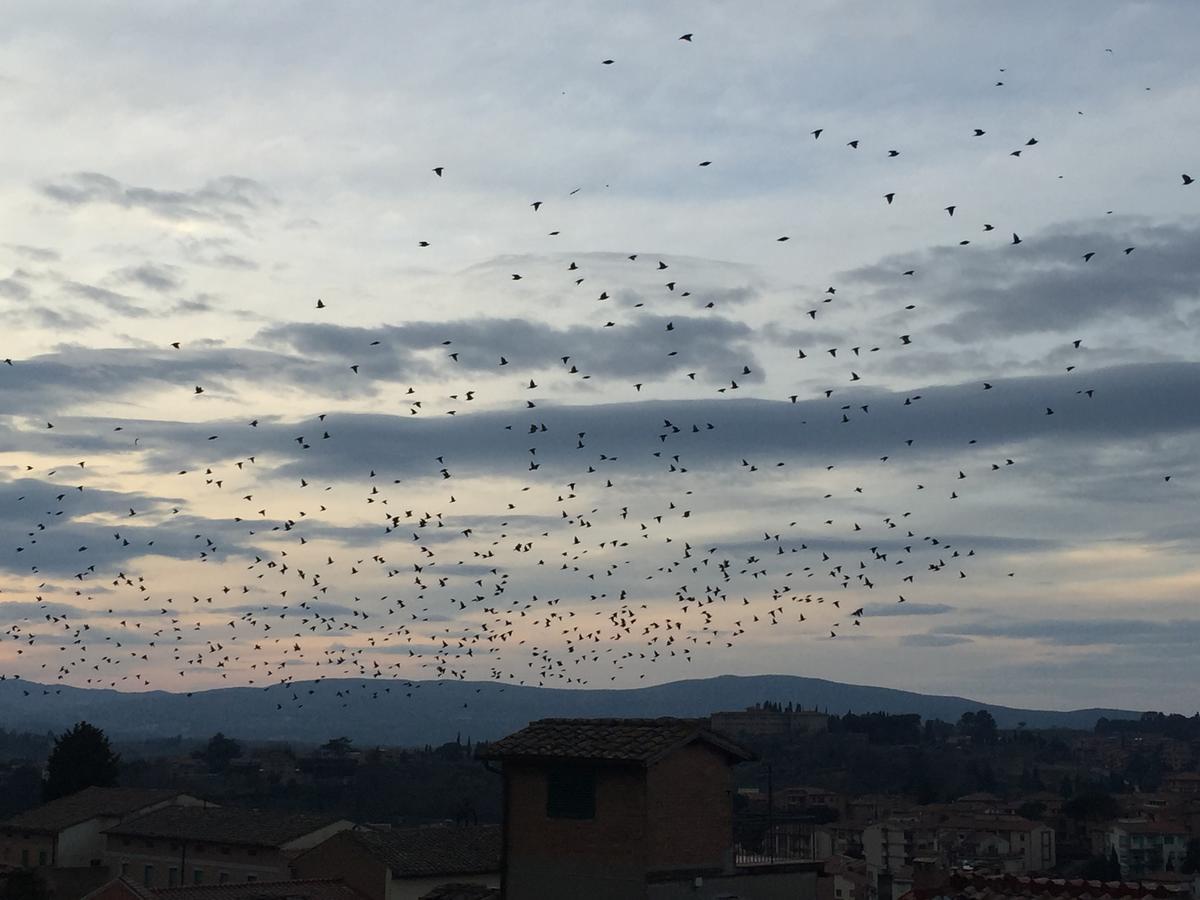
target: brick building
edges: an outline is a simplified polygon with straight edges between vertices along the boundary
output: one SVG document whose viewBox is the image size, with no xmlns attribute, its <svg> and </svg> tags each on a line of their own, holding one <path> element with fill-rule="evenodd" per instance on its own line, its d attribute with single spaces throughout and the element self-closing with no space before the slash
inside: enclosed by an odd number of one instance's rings
<svg viewBox="0 0 1200 900">
<path fill-rule="evenodd" d="M 480 749 L 479 758 L 502 763 L 504 782 L 504 866 L 502 892 L 506 900 L 609 900 L 658 900 L 668 898 L 816 898 L 818 863 L 750 868 L 734 864 L 732 765 L 752 757 L 747 750 L 708 729 L 704 720 L 660 719 L 543 719 L 500 741 Z"/>
<path fill-rule="evenodd" d="M 367 900 L 420 900 L 436 887 L 450 883 L 488 887 L 499 887 L 501 866 L 501 828 L 493 825 L 473 825 L 343 831 L 295 857 L 291 867 L 298 878 L 338 878 L 355 888 Z"/>
<path fill-rule="evenodd" d="M 42 867 L 68 868 L 102 866 L 106 846 L 105 830 L 133 817 L 168 806 L 200 806 L 203 801 L 175 790 L 91 787 L 16 815 L 0 823 L 0 865 L 23 868 Z"/>
<path fill-rule="evenodd" d="M 125 821 L 107 830 L 106 862 L 112 873 L 124 876 L 144 887 L 157 888 L 237 882 L 276 881 L 290 879 L 292 858 L 341 831 L 354 827 L 353 823 L 332 816 L 216 807 L 166 807 Z"/>
</svg>

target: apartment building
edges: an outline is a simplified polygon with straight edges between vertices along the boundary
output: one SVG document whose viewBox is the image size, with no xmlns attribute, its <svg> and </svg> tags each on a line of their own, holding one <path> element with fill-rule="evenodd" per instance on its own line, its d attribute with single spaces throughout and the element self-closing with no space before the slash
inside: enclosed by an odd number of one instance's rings
<svg viewBox="0 0 1200 900">
<path fill-rule="evenodd" d="M 354 827 L 354 823 L 332 816 L 217 807 L 165 807 L 125 821 L 108 829 L 105 857 L 109 870 L 147 888 L 157 888 L 237 882 L 278 881 L 291 878 L 291 859 L 337 833 Z"/>
<path fill-rule="evenodd" d="M 105 831 L 130 818 L 169 806 L 202 806 L 204 801 L 175 790 L 140 789 L 108 787 L 91 787 L 16 815 L 0 823 L 0 865 L 19 868 L 48 867 L 61 868 L 103 866 L 106 844 Z"/>
</svg>

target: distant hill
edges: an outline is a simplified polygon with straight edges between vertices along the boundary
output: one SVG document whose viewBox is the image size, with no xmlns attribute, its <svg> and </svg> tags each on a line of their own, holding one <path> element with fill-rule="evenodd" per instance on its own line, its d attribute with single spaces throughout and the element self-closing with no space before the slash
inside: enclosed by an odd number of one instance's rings
<svg viewBox="0 0 1200 900">
<path fill-rule="evenodd" d="M 954 722 L 967 710 L 988 709 L 1001 727 L 1010 728 L 1023 721 L 1030 728 L 1092 729 L 1098 718 L 1137 719 L 1139 712 L 1111 708 L 1064 711 L 1016 709 L 958 697 L 928 695 L 886 688 L 846 684 L 813 678 L 781 675 L 741 676 L 728 675 L 633 689 L 559 689 L 500 685 L 494 682 L 416 681 L 409 687 L 397 681 L 345 679 L 258 688 L 235 687 L 196 692 L 190 696 L 162 691 L 137 693 L 43 685 L 10 679 L 0 682 L 0 727 L 31 731 L 61 730 L 84 718 L 115 737 L 128 739 L 165 737 L 206 738 L 219 731 L 247 740 L 323 741 L 344 734 L 359 744 L 436 745 L 460 737 L 477 741 L 498 738 L 537 718 L 563 716 L 702 716 L 716 711 L 741 709 L 767 699 L 835 713 L 880 711 L 912 714 Z M 299 709 L 294 694 L 304 703 Z"/>
</svg>

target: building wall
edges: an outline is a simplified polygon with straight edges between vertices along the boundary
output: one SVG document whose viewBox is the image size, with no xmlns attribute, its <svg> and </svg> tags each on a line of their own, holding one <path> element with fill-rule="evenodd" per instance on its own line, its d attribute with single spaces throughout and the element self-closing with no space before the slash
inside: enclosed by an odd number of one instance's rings
<svg viewBox="0 0 1200 900">
<path fill-rule="evenodd" d="M 545 768 L 510 761 L 505 763 L 506 794 L 508 803 L 506 837 L 506 900 L 610 900 L 617 897 L 637 900 L 645 896 L 644 877 L 647 850 L 646 795 L 646 771 L 631 767 L 602 767 L 596 770 L 596 794 L 595 817 L 589 820 L 551 819 L 546 815 L 547 777 Z"/>
<path fill-rule="evenodd" d="M 90 866 L 95 862 L 102 865 L 106 843 L 103 830 L 118 824 L 118 817 L 96 817 L 63 830 L 58 834 L 54 865 L 63 867 Z"/>
<path fill-rule="evenodd" d="M 390 874 L 386 865 L 353 840 L 345 836 L 334 836 L 315 847 L 295 857 L 291 865 L 297 877 L 306 879 L 323 878 L 339 878 L 371 900 L 394 900 L 389 895 L 389 884 Z"/>
<path fill-rule="evenodd" d="M 16 867 L 33 867 L 41 865 L 50 865 L 54 855 L 54 838 L 50 835 L 13 829 L 0 833 L 0 864 Z"/>
<path fill-rule="evenodd" d="M 286 853 L 294 855 L 300 852 L 313 848 L 340 832 L 352 829 L 357 826 L 349 820 L 339 820 L 286 843 L 282 848 Z"/>
<path fill-rule="evenodd" d="M 21 850 L 28 850 L 29 866 L 38 865 L 39 852 L 45 852 L 45 864 L 61 868 L 90 867 L 94 863 L 102 865 L 106 850 L 106 838 L 102 831 L 118 824 L 122 819 L 116 816 L 98 816 L 65 828 L 57 836 L 41 835 L 13 830 L 0 831 L 0 864 L 21 865 Z M 204 801 L 183 794 L 145 806 L 124 817 L 129 818 L 172 805 L 191 806 L 203 805 Z"/>
<path fill-rule="evenodd" d="M 723 754 L 706 744 L 694 743 L 672 754 L 649 769 L 646 776 L 648 864 L 653 869 L 710 867 L 724 869 L 732 865 L 733 839 L 733 781 L 732 770 Z"/>
<path fill-rule="evenodd" d="M 215 884 L 225 882 L 241 883 L 252 881 L 284 880 L 291 877 L 289 858 L 278 849 L 214 843 L 184 843 L 162 839 L 109 836 L 105 857 L 106 863 L 113 875 L 124 875 L 139 885 L 157 888 L 172 886 L 172 869 L 175 873 L 174 885 Z"/>
</svg>

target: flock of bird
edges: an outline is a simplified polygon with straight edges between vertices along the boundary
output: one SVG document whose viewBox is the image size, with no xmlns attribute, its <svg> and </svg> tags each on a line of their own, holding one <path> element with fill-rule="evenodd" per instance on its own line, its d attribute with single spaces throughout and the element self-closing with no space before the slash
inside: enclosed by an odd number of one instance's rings
<svg viewBox="0 0 1200 900">
<path fill-rule="evenodd" d="M 504 684 L 565 686 L 637 683 L 663 663 L 718 660 L 758 641 L 842 640 L 868 631 L 872 610 L 922 597 L 926 587 L 969 579 L 983 554 L 924 529 L 910 505 L 883 514 L 861 504 L 876 488 L 837 458 L 814 464 L 766 457 L 759 434 L 725 434 L 723 422 L 692 418 L 687 401 L 621 447 L 603 428 L 584 428 L 541 395 L 540 370 L 565 383 L 589 380 L 585 349 L 566 347 L 552 360 L 532 359 L 517 345 L 490 361 L 495 373 L 449 395 L 435 381 L 402 389 L 395 428 L 450 415 L 446 443 L 409 478 L 392 477 L 395 462 L 384 454 L 359 473 L 310 464 L 342 439 L 338 412 L 317 412 L 292 420 L 267 412 L 239 423 L 215 421 L 174 475 L 187 502 L 156 500 L 150 510 L 122 504 L 99 512 L 90 506 L 92 459 L 50 465 L 34 458 L 10 481 L 29 486 L 2 513 L 23 523 L 20 543 L 0 549 L 0 560 L 20 587 L 0 590 L 0 601 L 36 602 L 43 612 L 2 622 L 0 659 L 32 700 L 42 702 L 61 685 L 188 691 L 222 683 L 284 688 L 277 710 L 300 710 L 326 679 L 345 704 L 418 689 L 430 679 L 491 679 Z M 880 341 L 798 346 L 792 364 L 828 381 L 824 387 L 766 398 L 810 418 L 812 427 L 870 430 L 883 402 L 908 410 L 921 396 L 867 392 L 872 360 L 909 352 L 923 340 L 915 303 L 906 305 L 912 324 Z M 693 387 L 708 379 L 708 360 L 688 358 L 685 318 L 653 315 L 654 298 L 620 307 L 621 284 L 582 253 L 562 266 L 558 291 L 603 340 L 606 328 L 653 327 L 666 374 Z M 702 317 L 718 308 L 682 262 L 629 249 L 624 262 L 638 278 L 660 277 L 662 298 Z M 967 441 L 962 464 L 905 489 L 948 505 L 982 482 L 1020 469 L 1020 458 L 980 458 Z M 128 439 L 119 454 L 170 453 L 162 427 L 111 420 L 102 437 Z M 761 380 L 749 357 L 710 385 L 715 399 L 738 404 Z M 489 474 L 461 462 L 475 416 L 496 424 Z M 1085 336 L 1063 349 L 1080 354 L 1062 374 L 1065 398 L 1102 403 L 1083 371 Z M 389 339 L 384 329 L 338 365 L 345 379 L 367 376 Z M 756 504 L 765 493 L 783 502 L 804 484 L 790 513 L 745 510 L 752 536 L 726 507 L 739 492 Z M 1021 254 L 1020 226 L 979 220 L 959 245 L 991 240 Z M 451 322 L 429 348 L 449 370 L 467 362 Z M 832 284 L 797 313 L 809 326 L 836 309 L 845 291 Z M 923 435 L 900 436 L 874 463 L 881 481 Z M 351 300 L 311 299 L 310 321 L 334 326 Z M 49 548 L 75 569 L 63 579 L 22 561 Z M 814 126 L 811 140 L 872 153 L 858 137 Z M 657 386 L 648 375 L 627 384 L 628 402 L 639 403 Z M 235 428 L 258 449 L 232 457 L 222 449 Z M 1019 160 L 1055 138 L 1025 137 L 1010 153 Z M 927 201 L 889 190 L 877 202 L 891 208 Z M 198 383 L 180 388 L 179 404 L 201 400 L 212 389 Z M 485 398 L 512 394 L 519 384 L 520 399 L 492 403 L 487 416 L 473 412 Z M 978 404 L 1006 387 L 1000 378 L 978 384 Z M 81 522 L 97 525 L 92 545 L 71 540 Z M 192 553 L 155 548 L 168 537 L 191 542 Z M 1060 414 L 1057 398 L 1029 410 L 1031 417 Z M 535 199 L 527 215 L 547 217 L 555 202 Z M 456 172 L 439 163 L 427 175 L 445 184 Z M 987 128 L 963 128 L 964 145 L 986 138 Z M 952 202 L 941 209 L 958 223 L 969 211 Z M 914 267 L 894 272 L 898 284 L 921 277 Z M 879 150 L 903 166 L 904 147 Z M 1077 264 L 1098 264 L 1095 250 L 1085 249 Z M 512 271 L 503 282 L 526 281 L 530 272 Z M 53 436 L 58 425 L 51 414 L 40 429 Z M 1128 245 L 1113 262 L 1120 265 L 1138 249 Z M 182 335 L 168 352 L 190 352 Z M 365 679 L 354 691 L 337 678 Z M 716 536 L 742 529 L 732 545 Z"/>
</svg>

